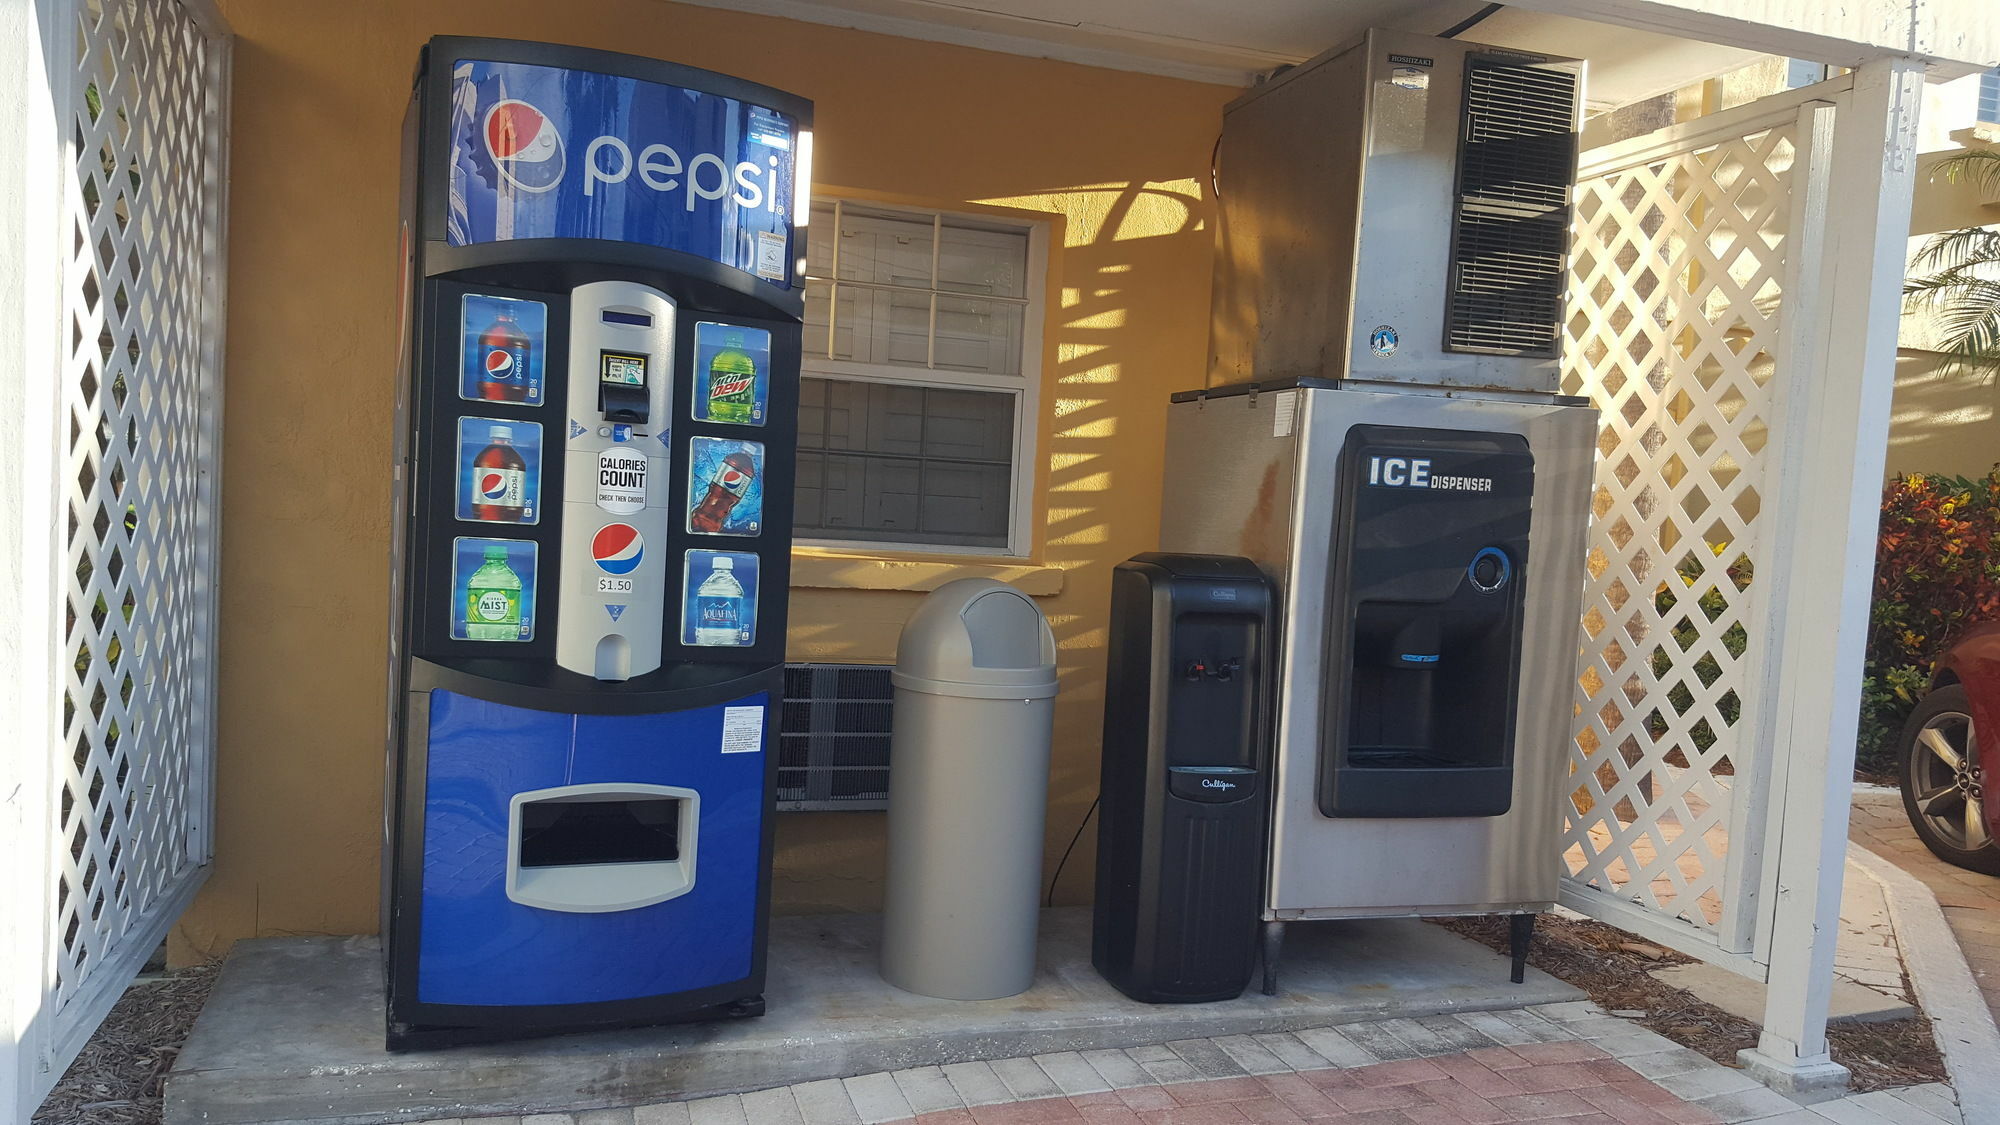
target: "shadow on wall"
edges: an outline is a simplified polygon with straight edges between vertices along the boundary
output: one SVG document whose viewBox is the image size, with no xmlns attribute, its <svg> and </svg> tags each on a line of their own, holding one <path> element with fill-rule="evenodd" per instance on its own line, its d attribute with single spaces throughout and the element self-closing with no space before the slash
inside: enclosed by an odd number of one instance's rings
<svg viewBox="0 0 2000 1125">
<path fill-rule="evenodd" d="M 1067 249 L 1045 459 L 1048 468 L 1045 560 L 1065 569 L 1065 604 L 1049 616 L 1058 643 L 1061 681 L 1045 846 L 1045 887 L 1098 791 L 1111 573 L 1117 562 L 1158 546 L 1166 409 L 1172 392 L 1200 385 L 1206 365 L 1209 276 L 1174 276 L 1190 256 L 1182 243 L 1208 239 L 1203 192 L 1194 181 L 1100 189 L 1090 194 L 1113 194 L 1094 230 L 1078 231 L 1072 218 L 1072 245 Z M 1165 367 L 1120 354 L 1119 343 L 1145 327 L 1127 323 L 1130 290 L 1141 287 L 1174 287 L 1184 290 L 1197 324 L 1178 326 L 1193 348 Z M 1097 837 L 1086 829 L 1061 874 L 1057 902 L 1083 902 L 1091 899 Z"/>
<path fill-rule="evenodd" d="M 1921 473 L 1979 476 L 1991 469 L 2000 459 L 2000 375 L 1954 368 L 1938 353 L 1904 349 L 1898 352 L 1886 475 Z"/>
<path fill-rule="evenodd" d="M 1035 563 L 1061 570 L 1059 592 L 1037 598 L 1057 640 L 1059 682 L 1044 853 L 1044 887 L 1097 793 L 1111 570 L 1122 559 L 1157 547 L 1166 406 L 1171 392 L 1199 385 L 1205 364 L 1210 259 L 1204 193 L 1195 180 L 1088 185 L 971 202 L 1057 218 L 1062 245 L 1053 248 L 1040 418 L 1027 421 L 1037 429 L 1038 487 L 1032 494 L 1045 513 L 1032 550 Z M 774 875 L 774 907 L 783 914 L 878 909 L 886 861 L 883 813 L 790 813 L 781 817 Z M 869 662 L 893 660 L 898 633 L 922 595 L 868 590 L 795 590 L 790 659 Z M 1063 871 L 1057 901 L 1086 902 L 1091 893 L 1096 835 L 1086 830 Z M 1037 593 L 1047 578 L 1029 567 L 1012 574 L 982 562 L 925 578 L 925 587 L 964 576 L 1000 577 Z M 843 566 L 874 571 L 888 564 L 859 560 Z"/>
</svg>

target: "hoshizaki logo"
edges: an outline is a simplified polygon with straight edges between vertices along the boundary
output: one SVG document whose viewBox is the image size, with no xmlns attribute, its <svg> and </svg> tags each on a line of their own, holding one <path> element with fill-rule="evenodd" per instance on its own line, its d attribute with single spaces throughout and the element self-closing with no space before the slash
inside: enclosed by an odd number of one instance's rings
<svg viewBox="0 0 2000 1125">
<path fill-rule="evenodd" d="M 544 112 L 524 101 L 507 99 L 495 103 L 487 112 L 482 132 L 487 150 L 501 176 L 511 185 L 524 191 L 538 193 L 550 191 L 560 183 L 566 169 L 566 154 L 560 133 Z"/>
</svg>

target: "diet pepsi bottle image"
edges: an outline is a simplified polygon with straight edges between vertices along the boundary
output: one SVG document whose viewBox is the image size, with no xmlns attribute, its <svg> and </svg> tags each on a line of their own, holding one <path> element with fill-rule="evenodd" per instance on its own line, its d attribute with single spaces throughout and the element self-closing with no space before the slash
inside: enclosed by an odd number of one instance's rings
<svg viewBox="0 0 2000 1125">
<path fill-rule="evenodd" d="M 756 474 L 756 462 L 746 453 L 739 451 L 725 456 L 704 497 L 688 517 L 689 531 L 714 534 L 722 532 L 730 513 L 747 493 Z"/>
<path fill-rule="evenodd" d="M 696 602 L 697 622 L 694 630 L 695 644 L 703 646 L 737 646 L 745 643 L 743 624 L 745 591 L 734 575 L 734 560 L 726 555 L 712 560 L 712 573 L 697 589 Z"/>
<path fill-rule="evenodd" d="M 520 522 L 524 519 L 527 493 L 527 475 L 525 463 L 513 444 L 512 427 L 494 424 L 489 431 L 489 444 L 476 455 L 472 464 L 473 497 L 472 512 L 475 520 L 497 522 Z"/>
<path fill-rule="evenodd" d="M 498 401 L 521 402 L 529 400 L 531 388 L 529 378 L 533 344 L 529 336 L 520 328 L 511 309 L 503 306 L 494 321 L 479 338 L 478 354 L 480 366 L 477 386 L 481 398 Z"/>
</svg>

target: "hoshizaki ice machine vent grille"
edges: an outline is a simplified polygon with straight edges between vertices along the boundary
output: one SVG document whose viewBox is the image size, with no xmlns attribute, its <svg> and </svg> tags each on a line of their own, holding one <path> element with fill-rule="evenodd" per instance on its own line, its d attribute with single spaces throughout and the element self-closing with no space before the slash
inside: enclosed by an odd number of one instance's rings
<svg viewBox="0 0 2000 1125">
<path fill-rule="evenodd" d="M 887 806 L 893 692 L 887 665 L 797 663 L 786 666 L 782 724 L 780 728 L 776 807 L 781 811 L 833 811 L 880 810 Z"/>
<path fill-rule="evenodd" d="M 1574 123 L 1579 93 L 1577 73 L 1476 56 L 1467 61 L 1446 335 L 1449 350 L 1519 355 L 1555 355 L 1564 294 L 1566 249 L 1576 141 Z"/>
</svg>

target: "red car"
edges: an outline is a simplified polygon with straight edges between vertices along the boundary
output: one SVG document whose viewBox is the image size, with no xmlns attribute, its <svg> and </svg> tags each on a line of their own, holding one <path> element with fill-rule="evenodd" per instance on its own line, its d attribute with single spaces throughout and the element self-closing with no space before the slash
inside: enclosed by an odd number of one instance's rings
<svg viewBox="0 0 2000 1125">
<path fill-rule="evenodd" d="M 1976 731 L 2000 731 L 2000 624 L 1978 626 L 1958 640 L 1936 665 L 1931 689 L 1907 720 L 1899 745 L 1899 773 L 1905 809 L 1917 834 L 1934 854 L 1954 865 L 2000 876 L 2000 800 L 1983 800 L 1982 776 L 2000 777 L 2000 732 L 1981 745 Z"/>
</svg>

